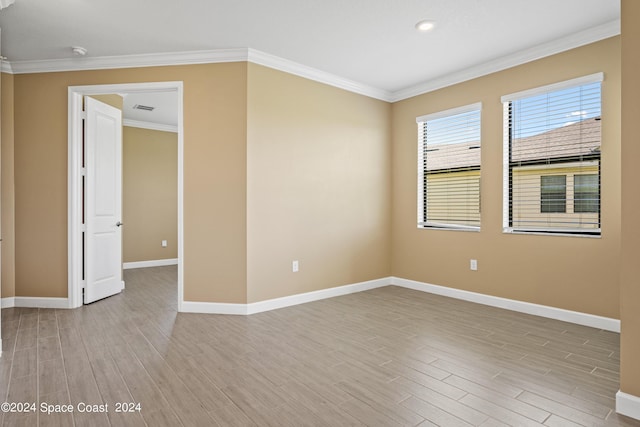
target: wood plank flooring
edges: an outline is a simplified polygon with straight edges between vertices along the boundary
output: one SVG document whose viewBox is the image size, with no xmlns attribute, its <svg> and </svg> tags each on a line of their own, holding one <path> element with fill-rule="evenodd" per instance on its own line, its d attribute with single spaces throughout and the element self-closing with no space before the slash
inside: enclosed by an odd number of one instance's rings
<svg viewBox="0 0 640 427">
<path fill-rule="evenodd" d="M 394 287 L 388 287 L 249 316 L 196 315 L 176 312 L 176 267 L 160 267 L 125 271 L 126 289 L 122 294 L 75 310 L 28 309 L 2 309 L 3 356 L 0 360 L 0 401 L 35 403 L 38 411 L 27 413 L 0 413 L 0 424 L 7 426 L 111 426 L 399 426 L 640 426 L 639 422 L 614 413 L 619 374 L 619 338 L 618 334 Z M 73 405 L 74 412 L 46 414 L 39 409 L 43 405 Z M 78 404 L 109 404 L 109 413 L 80 412 Z M 139 403 L 142 410 L 125 413 L 114 410 L 116 403 Z"/>
</svg>

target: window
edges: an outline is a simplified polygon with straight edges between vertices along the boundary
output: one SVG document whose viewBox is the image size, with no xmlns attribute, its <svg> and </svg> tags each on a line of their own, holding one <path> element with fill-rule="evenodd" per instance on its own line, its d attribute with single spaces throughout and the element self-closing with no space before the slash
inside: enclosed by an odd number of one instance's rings
<svg viewBox="0 0 640 427">
<path fill-rule="evenodd" d="M 600 73 L 569 81 L 502 97 L 504 112 L 504 229 L 507 232 L 530 232 L 587 235 L 600 235 L 601 84 L 604 74 Z"/>
<path fill-rule="evenodd" d="M 597 174 L 574 175 L 574 213 L 598 213 L 599 211 L 600 190 L 599 177 Z"/>
<path fill-rule="evenodd" d="M 478 230 L 480 226 L 480 161 L 481 157 L 480 128 L 480 116 L 481 104 L 478 103 L 417 118 L 418 128 L 418 227 Z"/>
<path fill-rule="evenodd" d="M 541 197 L 540 209 L 541 213 L 566 213 L 566 175 L 541 175 L 540 177 Z"/>
</svg>

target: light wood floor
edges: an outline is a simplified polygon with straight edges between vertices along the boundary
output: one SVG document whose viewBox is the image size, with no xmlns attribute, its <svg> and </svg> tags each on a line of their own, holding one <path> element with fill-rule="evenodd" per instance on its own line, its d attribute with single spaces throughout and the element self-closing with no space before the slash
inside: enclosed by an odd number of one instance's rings
<svg viewBox="0 0 640 427">
<path fill-rule="evenodd" d="M 618 334 L 454 300 L 396 287 L 388 287 L 250 316 L 176 314 L 176 267 L 126 270 L 127 289 L 120 295 L 74 310 L 2 309 L 3 356 L 0 360 L 0 401 L 57 404 L 74 404 L 74 414 L 0 414 L 3 425 L 52 425 L 245 426 L 332 426 L 355 425 L 386 426 L 402 425 L 441 426 L 640 426 L 639 422 L 614 414 L 614 397 L 619 387 L 619 339 Z M 78 413 L 77 404 L 109 404 L 108 414 Z M 115 413 L 116 402 L 140 402 L 141 412 Z"/>
</svg>

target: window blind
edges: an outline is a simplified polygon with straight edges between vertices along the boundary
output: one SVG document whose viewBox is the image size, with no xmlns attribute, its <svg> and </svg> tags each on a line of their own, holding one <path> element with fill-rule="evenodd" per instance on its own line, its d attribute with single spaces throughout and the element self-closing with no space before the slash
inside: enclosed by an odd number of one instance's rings
<svg viewBox="0 0 640 427">
<path fill-rule="evenodd" d="M 601 123 L 601 89 L 602 73 L 518 94 L 503 97 L 504 119 L 505 174 L 504 227 L 507 232 L 513 231 L 596 235 L 600 235 L 600 191 Z"/>
<path fill-rule="evenodd" d="M 428 227 L 477 230 L 480 226 L 480 171 L 481 149 L 480 132 L 481 104 L 478 103 L 417 118 L 418 134 L 418 227 Z"/>
</svg>

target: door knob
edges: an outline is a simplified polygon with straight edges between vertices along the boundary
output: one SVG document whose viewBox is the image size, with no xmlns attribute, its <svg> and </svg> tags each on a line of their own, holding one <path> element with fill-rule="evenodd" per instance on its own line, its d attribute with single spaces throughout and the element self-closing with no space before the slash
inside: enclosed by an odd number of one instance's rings
<svg viewBox="0 0 640 427">
<path fill-rule="evenodd" d="M 119 221 L 116 223 L 117 228 L 118 227 L 119 227 L 123 225 L 123 223 Z"/>
</svg>

